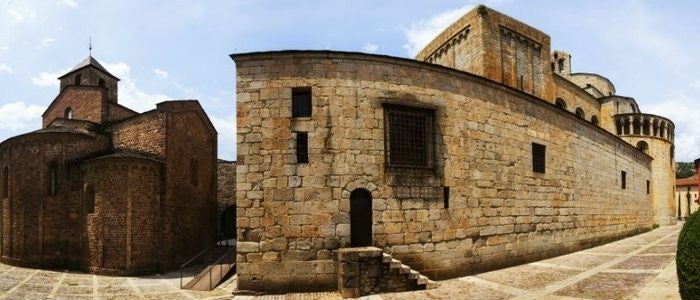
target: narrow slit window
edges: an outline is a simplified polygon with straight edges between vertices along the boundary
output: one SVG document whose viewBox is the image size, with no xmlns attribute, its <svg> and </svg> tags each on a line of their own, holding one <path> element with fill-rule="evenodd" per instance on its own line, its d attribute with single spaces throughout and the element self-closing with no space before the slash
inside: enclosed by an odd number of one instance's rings
<svg viewBox="0 0 700 300">
<path fill-rule="evenodd" d="M 71 107 L 67 107 L 65 111 L 64 112 L 64 118 L 67 119 L 72 119 L 73 117 L 73 115 Z"/>
<path fill-rule="evenodd" d="M 82 76 L 83 75 L 79 74 L 75 76 L 74 81 L 74 85 L 81 85 L 81 80 Z"/>
<path fill-rule="evenodd" d="M 310 117 L 311 115 L 312 102 L 311 91 L 311 87 L 301 87 L 297 88 L 292 88 L 292 117 Z"/>
<path fill-rule="evenodd" d="M 650 194 L 650 181 L 648 180 L 646 180 L 646 194 Z"/>
<path fill-rule="evenodd" d="M 621 187 L 622 189 L 626 189 L 626 173 L 625 171 L 621 171 Z"/>
<path fill-rule="evenodd" d="M 198 161 L 195 159 L 191 159 L 190 163 L 191 183 L 193 186 L 197 186 L 198 184 L 198 171 L 199 173 L 198 166 Z"/>
<path fill-rule="evenodd" d="M 546 165 L 546 147 L 547 146 L 535 143 L 532 143 L 532 168 L 533 172 L 540 173 L 545 173 Z"/>
<path fill-rule="evenodd" d="M 57 168 L 55 164 L 52 164 L 49 168 L 49 177 L 48 196 L 56 196 L 57 192 L 58 183 L 58 179 Z"/>
<path fill-rule="evenodd" d="M 297 132 L 296 135 L 296 151 L 297 163 L 307 163 L 309 162 L 308 153 L 308 133 L 306 132 Z"/>
<path fill-rule="evenodd" d="M 449 208 L 450 189 L 450 188 L 446 186 L 444 186 L 443 189 L 443 194 L 444 208 Z"/>
<path fill-rule="evenodd" d="M 87 185 L 85 189 L 85 210 L 86 214 L 93 213 L 94 213 L 95 199 L 95 193 L 94 189 L 91 185 Z"/>
<path fill-rule="evenodd" d="M 3 169 L 2 176 L 2 196 L 3 198 L 7 198 L 9 193 L 8 194 L 9 184 L 9 170 L 7 166 L 6 165 Z"/>
</svg>

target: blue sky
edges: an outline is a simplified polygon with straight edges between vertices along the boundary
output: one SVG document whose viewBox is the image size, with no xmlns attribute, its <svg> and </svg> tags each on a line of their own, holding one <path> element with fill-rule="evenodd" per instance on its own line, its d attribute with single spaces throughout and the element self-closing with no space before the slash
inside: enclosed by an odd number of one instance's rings
<svg viewBox="0 0 700 300">
<path fill-rule="evenodd" d="M 553 49 L 571 52 L 573 72 L 597 73 L 609 78 L 616 86 L 617 94 L 636 98 L 643 112 L 669 117 L 676 125 L 676 156 L 679 161 L 692 161 L 700 155 L 700 59 L 695 50 L 700 48 L 700 4 L 696 1 L 575 1 L 505 0 L 483 1 L 364 1 L 286 1 L 278 0 L 198 1 L 0 0 L 0 140 L 41 127 L 40 115 L 58 93 L 58 78 L 88 55 L 88 38 L 93 36 L 93 56 L 120 79 L 120 103 L 141 112 L 152 109 L 155 103 L 168 99 L 199 99 L 219 132 L 219 157 L 235 160 L 235 65 L 228 56 L 232 53 L 289 49 L 324 49 L 367 52 L 410 58 L 437 33 L 475 5 L 482 3 L 531 25 L 550 35 Z"/>
</svg>

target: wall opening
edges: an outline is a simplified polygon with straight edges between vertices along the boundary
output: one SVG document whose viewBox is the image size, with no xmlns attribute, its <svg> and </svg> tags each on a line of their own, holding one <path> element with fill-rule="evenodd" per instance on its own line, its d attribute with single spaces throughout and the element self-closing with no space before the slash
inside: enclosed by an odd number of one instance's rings
<svg viewBox="0 0 700 300">
<path fill-rule="evenodd" d="M 561 98 L 557 98 L 555 101 L 555 105 L 560 108 L 564 110 L 568 109 L 567 108 L 567 105 L 565 101 Z"/>
<path fill-rule="evenodd" d="M 639 141 L 637 144 L 637 148 L 641 151 L 648 154 L 648 150 L 649 148 L 648 143 L 644 141 Z"/>
<path fill-rule="evenodd" d="M 197 186 L 198 184 L 198 175 L 199 171 L 198 164 L 198 160 L 193 158 L 190 161 L 190 169 L 191 183 L 193 186 Z"/>
<path fill-rule="evenodd" d="M 626 173 L 625 171 L 621 171 L 621 187 L 622 189 L 626 189 Z"/>
<path fill-rule="evenodd" d="M 591 123 L 595 125 L 599 125 L 599 121 L 597 117 L 598 116 L 593 115 L 591 118 Z"/>
<path fill-rule="evenodd" d="M 64 112 L 64 118 L 67 119 L 72 119 L 73 117 L 72 111 L 71 107 L 67 107 L 65 111 Z"/>
<path fill-rule="evenodd" d="M 387 167 L 422 168 L 433 168 L 434 164 L 435 140 L 434 136 L 435 116 L 435 110 L 390 104 L 384 104 L 385 130 L 385 161 Z"/>
<path fill-rule="evenodd" d="M 9 191 L 8 193 L 9 187 L 9 169 L 6 165 L 3 169 L 2 174 L 2 197 L 4 198 L 8 198 L 8 197 Z"/>
<path fill-rule="evenodd" d="M 353 247 L 372 246 L 372 197 L 370 192 L 364 189 L 356 189 L 351 192 L 350 197 L 350 224 L 351 246 Z"/>
<path fill-rule="evenodd" d="M 81 80 L 82 76 L 81 74 L 77 74 L 74 79 L 74 85 L 81 85 Z"/>
<path fill-rule="evenodd" d="M 450 189 L 448 186 L 444 186 L 443 189 L 443 196 L 444 208 L 449 208 Z"/>
<path fill-rule="evenodd" d="M 94 213 L 95 201 L 95 193 L 94 189 L 92 185 L 89 184 L 85 186 L 84 193 L 84 203 L 85 213 L 87 214 Z"/>
<path fill-rule="evenodd" d="M 296 153 L 297 163 L 308 163 L 309 161 L 308 150 L 308 133 L 306 132 L 296 132 Z"/>
<path fill-rule="evenodd" d="M 298 87 L 292 89 L 292 117 L 310 117 L 312 112 L 312 96 L 310 87 Z"/>
<path fill-rule="evenodd" d="M 581 119 L 585 119 L 585 113 L 582 108 L 578 107 L 577 109 L 576 107 L 575 114 L 576 116 Z"/>
<path fill-rule="evenodd" d="M 545 173 L 546 165 L 546 146 L 542 144 L 532 143 L 532 171 L 536 173 Z"/>
<path fill-rule="evenodd" d="M 47 195 L 50 196 L 56 196 L 57 192 L 58 184 L 58 176 L 57 167 L 56 163 L 51 163 L 49 167 L 48 174 L 48 181 L 49 179 L 47 190 Z"/>
<path fill-rule="evenodd" d="M 222 212 L 221 219 L 221 238 L 225 239 L 236 238 L 236 207 L 234 204 L 233 206 L 229 206 Z"/>
</svg>

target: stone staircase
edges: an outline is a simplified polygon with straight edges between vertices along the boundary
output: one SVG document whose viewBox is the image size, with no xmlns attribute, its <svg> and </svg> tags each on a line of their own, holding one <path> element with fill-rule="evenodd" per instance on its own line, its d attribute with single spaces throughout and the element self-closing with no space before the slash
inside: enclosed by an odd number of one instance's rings
<svg viewBox="0 0 700 300">
<path fill-rule="evenodd" d="M 429 289 L 437 287 L 437 283 L 394 258 L 390 255 L 385 253 L 380 249 L 375 247 L 359 247 L 357 248 L 348 248 L 340 249 L 338 253 L 339 257 L 339 261 L 338 284 L 341 295 L 346 298 L 354 298 L 374 294 L 390 292 L 399 292 Z"/>
</svg>

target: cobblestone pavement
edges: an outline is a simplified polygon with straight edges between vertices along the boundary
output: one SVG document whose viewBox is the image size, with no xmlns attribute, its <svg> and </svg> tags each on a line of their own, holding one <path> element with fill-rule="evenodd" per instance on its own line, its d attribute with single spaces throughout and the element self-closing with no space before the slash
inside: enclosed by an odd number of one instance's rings
<svg viewBox="0 0 700 300">
<path fill-rule="evenodd" d="M 43 270 L 24 268 L 0 264 L 0 299 L 231 299 L 234 286 L 230 282 L 226 282 L 213 291 L 205 292 L 183 290 L 179 289 L 180 280 L 179 273 L 172 273 L 160 275 L 137 277 L 120 277 L 100 276 L 76 272 Z"/>
<path fill-rule="evenodd" d="M 537 262 L 470 276 L 447 280 L 439 282 L 440 286 L 433 290 L 375 295 L 362 298 L 370 300 L 439 299 L 519 299 L 679 299 L 675 269 L 676 242 L 681 225 L 665 227 L 605 245 Z M 338 293 L 323 293 L 275 295 L 257 297 L 236 295 L 235 299 L 245 300 L 254 299 L 341 299 Z"/>
<path fill-rule="evenodd" d="M 423 291 L 375 295 L 362 298 L 371 300 L 426 299 L 651 299 L 680 299 L 677 289 L 677 279 L 675 275 L 675 258 L 676 242 L 681 225 L 658 228 L 653 231 L 594 248 L 545 260 L 481 274 L 442 281 L 437 289 Z M 118 277 L 100 276 L 75 272 L 42 270 L 16 267 L 0 264 L 0 299 L 230 299 L 235 288 L 235 276 L 211 292 L 179 290 L 179 273 L 139 277 Z M 264 300 L 289 299 L 341 299 L 340 295 L 335 292 L 259 296 L 234 296 L 237 300 L 260 299 Z"/>
</svg>

